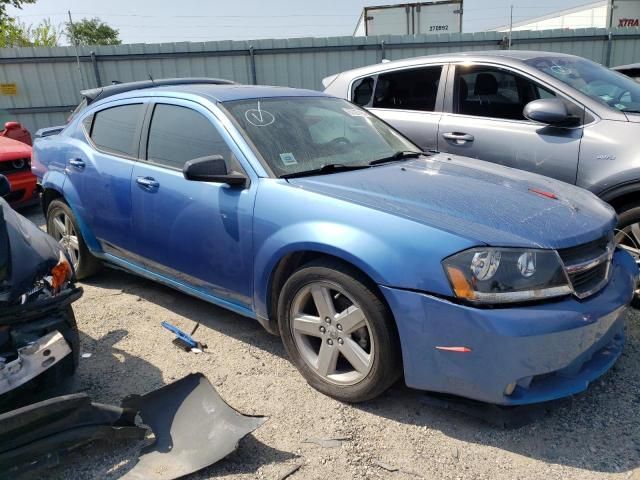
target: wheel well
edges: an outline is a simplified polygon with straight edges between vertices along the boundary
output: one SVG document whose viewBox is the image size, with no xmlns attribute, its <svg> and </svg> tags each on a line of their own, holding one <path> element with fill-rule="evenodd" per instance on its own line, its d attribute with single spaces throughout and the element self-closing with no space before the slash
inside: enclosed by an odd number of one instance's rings
<svg viewBox="0 0 640 480">
<path fill-rule="evenodd" d="M 391 312 L 390 308 L 375 282 L 363 271 L 359 268 L 351 263 L 346 261 L 339 257 L 315 251 L 302 251 L 288 254 L 280 260 L 274 269 L 271 275 L 268 287 L 268 297 L 267 308 L 271 326 L 270 331 L 279 335 L 278 326 L 278 314 L 277 310 L 278 300 L 278 294 L 287 280 L 293 272 L 303 265 L 317 259 L 324 258 L 342 263 L 346 266 L 359 272 L 368 282 L 370 287 L 379 297 Z"/>
<path fill-rule="evenodd" d="M 51 189 L 44 189 L 42 196 L 42 202 L 43 214 L 46 216 L 49 205 L 52 201 L 59 198 L 64 198 L 57 190 Z"/>
</svg>

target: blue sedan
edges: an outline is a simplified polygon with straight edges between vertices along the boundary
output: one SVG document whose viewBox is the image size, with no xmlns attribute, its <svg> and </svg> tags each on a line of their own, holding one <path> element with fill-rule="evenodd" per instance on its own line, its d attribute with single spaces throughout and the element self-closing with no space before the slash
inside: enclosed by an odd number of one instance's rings
<svg viewBox="0 0 640 480">
<path fill-rule="evenodd" d="M 589 192 L 540 176 L 454 155 L 423 152 L 389 125 L 357 106 L 321 93 L 287 88 L 212 84 L 176 81 L 146 88 L 117 85 L 118 93 L 100 92 L 99 99 L 79 111 L 60 134 L 40 139 L 34 147 L 33 169 L 39 180 L 49 233 L 67 249 L 80 279 L 96 273 L 103 264 L 120 267 L 257 320 L 270 332 L 281 336 L 289 356 L 311 386 L 337 399 L 353 402 L 375 398 L 402 376 L 409 387 L 454 394 L 503 405 L 545 401 L 580 392 L 615 363 L 624 344 L 624 313 L 636 287 L 637 267 L 630 255 L 613 247 L 614 211 Z"/>
</svg>

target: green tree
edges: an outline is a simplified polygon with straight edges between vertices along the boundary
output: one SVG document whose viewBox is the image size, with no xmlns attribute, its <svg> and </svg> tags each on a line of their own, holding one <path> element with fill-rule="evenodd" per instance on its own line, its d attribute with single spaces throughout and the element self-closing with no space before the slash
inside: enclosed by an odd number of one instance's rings
<svg viewBox="0 0 640 480">
<path fill-rule="evenodd" d="M 9 47 L 49 47 L 59 45 L 60 31 L 47 19 L 36 25 L 27 25 L 19 22 L 9 17 L 7 20 L 0 22 L 0 48 Z"/>
<path fill-rule="evenodd" d="M 28 4 L 34 4 L 37 0 L 0 0 L 0 27 L 8 20 L 10 19 L 6 12 L 6 7 L 10 6 L 21 9 L 23 5 Z"/>
<path fill-rule="evenodd" d="M 32 26 L 26 27 L 27 36 L 30 40 L 31 44 L 36 47 L 41 46 L 47 47 L 58 46 L 61 34 L 60 29 L 53 25 L 50 19 L 46 19 L 36 26 Z"/>
<path fill-rule="evenodd" d="M 79 21 L 66 23 L 66 28 L 65 35 L 72 44 L 83 45 L 118 45 L 122 43 L 119 37 L 119 31 L 111 27 L 97 18 L 89 19 L 85 18 Z"/>
<path fill-rule="evenodd" d="M 8 18 L 0 22 L 0 48 L 27 46 L 28 44 L 28 39 L 24 31 L 18 23 L 14 19 Z"/>
</svg>

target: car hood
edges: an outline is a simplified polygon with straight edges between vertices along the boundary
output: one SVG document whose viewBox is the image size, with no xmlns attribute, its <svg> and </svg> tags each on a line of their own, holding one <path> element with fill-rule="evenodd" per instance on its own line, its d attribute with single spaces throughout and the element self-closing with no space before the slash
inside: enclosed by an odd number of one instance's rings
<svg viewBox="0 0 640 480">
<path fill-rule="evenodd" d="M 590 192 L 571 185 L 535 174 L 465 157 L 446 154 L 437 154 L 427 157 L 354 171 L 318 176 L 289 179 L 292 185 L 399 216 L 464 237 L 473 241 L 498 246 L 514 246 L 548 248 L 564 248 L 588 242 L 604 235 L 612 230 L 616 222 L 615 212 Z"/>
<path fill-rule="evenodd" d="M 31 156 L 32 147 L 19 141 L 5 137 L 0 137 L 0 162 L 5 161 L 9 161 L 21 158 L 30 158 Z"/>
<path fill-rule="evenodd" d="M 32 288 L 36 281 L 47 275 L 58 262 L 62 251 L 57 242 L 31 222 L 14 211 L 7 202 L 0 198 L 0 311 L 3 306 L 12 304 L 23 294 Z"/>
</svg>

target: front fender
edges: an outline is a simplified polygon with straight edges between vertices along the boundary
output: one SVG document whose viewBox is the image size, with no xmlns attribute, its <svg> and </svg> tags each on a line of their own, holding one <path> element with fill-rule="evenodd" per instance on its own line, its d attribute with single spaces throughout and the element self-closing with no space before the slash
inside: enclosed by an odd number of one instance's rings
<svg viewBox="0 0 640 480">
<path fill-rule="evenodd" d="M 371 258 L 375 252 L 387 257 L 391 262 L 396 255 L 388 246 L 370 234 L 352 227 L 328 222 L 312 221 L 289 226 L 279 230 L 267 239 L 256 253 L 254 265 L 254 275 L 256 298 L 255 306 L 257 314 L 266 318 L 269 292 L 269 282 L 271 275 L 279 261 L 289 254 L 300 252 L 316 252 L 337 257 L 355 266 L 364 272 L 379 285 L 384 283 L 384 276 L 380 270 L 380 266 Z"/>
<path fill-rule="evenodd" d="M 256 252 L 254 266 L 254 308 L 259 317 L 268 318 L 269 290 L 271 276 L 280 260 L 293 253 L 302 252 L 316 252 L 336 257 L 354 266 L 362 271 L 378 285 L 395 286 L 402 288 L 420 289 L 431 293 L 450 294 L 450 287 L 438 262 L 435 270 L 425 262 L 423 268 L 419 265 L 420 257 L 411 246 L 395 243 L 369 232 L 353 226 L 319 221 L 310 221 L 288 226 L 279 230 L 265 240 Z M 413 256 L 414 262 L 409 261 Z"/>
<path fill-rule="evenodd" d="M 260 318 L 268 318 L 269 292 L 271 276 L 279 261 L 289 254 L 299 252 L 318 252 L 336 257 L 358 268 L 371 278 L 376 284 L 446 295 L 451 295 L 451 288 L 442 268 L 441 261 L 451 254 L 476 245 L 473 241 L 411 220 L 376 209 L 309 191 L 275 179 L 262 179 L 258 191 L 254 213 L 254 310 Z"/>
<path fill-rule="evenodd" d="M 624 196 L 625 197 L 634 193 L 640 200 L 640 181 L 634 180 L 620 183 L 613 186 L 606 186 L 611 184 L 611 182 L 604 182 L 604 187 L 596 186 L 601 189 L 598 195 L 604 202 L 613 203 L 617 199 Z"/>
</svg>

